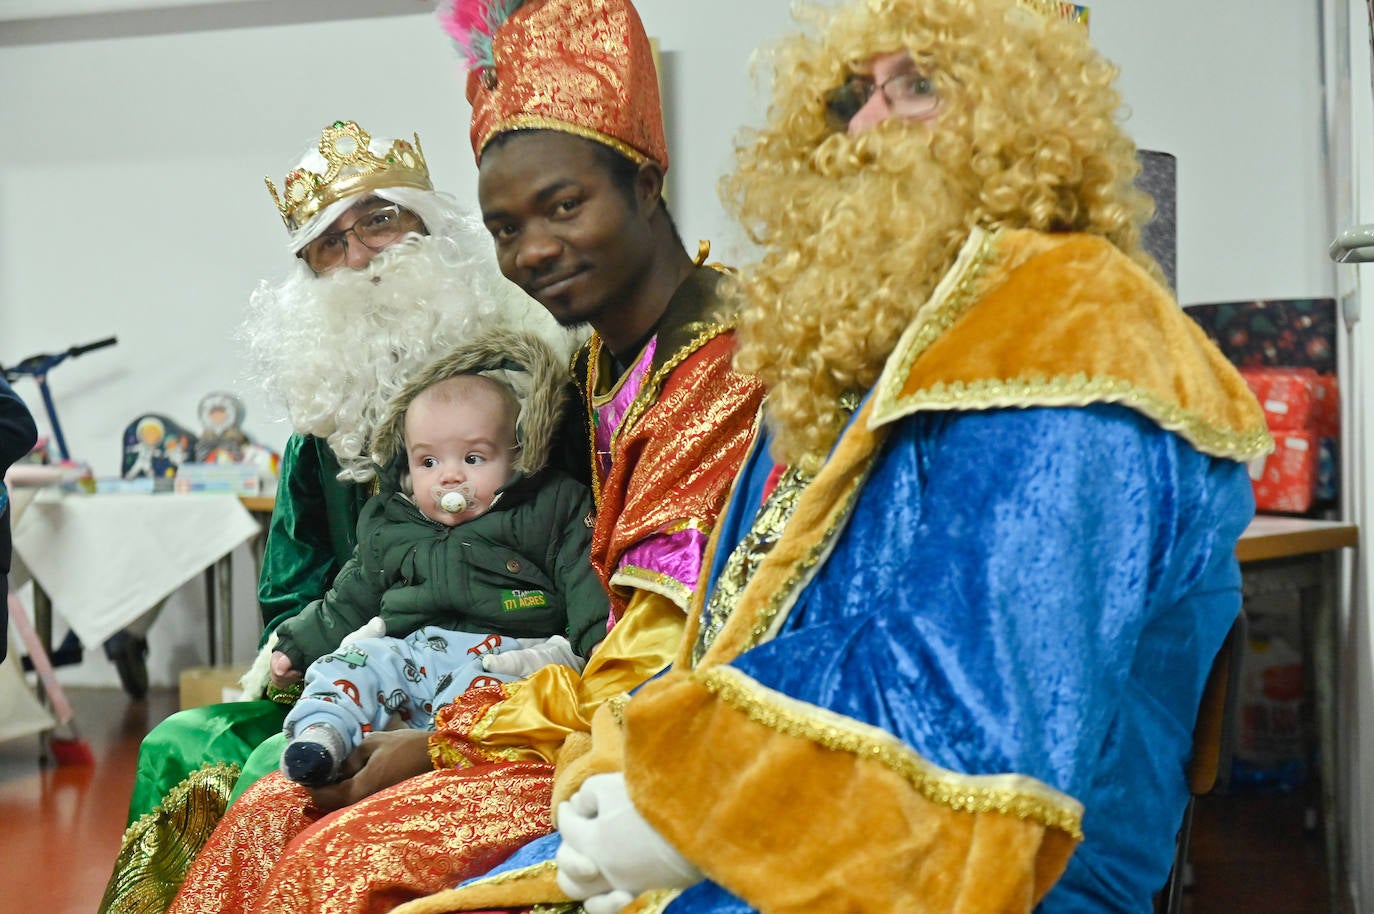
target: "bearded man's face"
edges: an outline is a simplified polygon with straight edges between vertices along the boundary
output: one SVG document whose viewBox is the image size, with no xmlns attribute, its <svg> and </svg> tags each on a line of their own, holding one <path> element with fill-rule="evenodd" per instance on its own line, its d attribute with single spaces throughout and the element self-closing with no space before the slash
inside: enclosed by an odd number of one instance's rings
<svg viewBox="0 0 1374 914">
<path fill-rule="evenodd" d="M 326 438 L 345 469 L 354 468 L 357 478 L 371 478 L 366 444 L 387 403 L 413 372 L 459 342 L 471 313 L 463 308 L 475 298 L 465 278 L 464 264 L 455 261 L 450 239 L 412 234 L 375 255 L 361 268 L 339 269 L 317 278 L 303 263 L 286 282 L 274 287 L 263 282 L 253 296 L 243 334 L 254 369 L 272 396 L 284 405 L 294 432 Z"/>
</svg>

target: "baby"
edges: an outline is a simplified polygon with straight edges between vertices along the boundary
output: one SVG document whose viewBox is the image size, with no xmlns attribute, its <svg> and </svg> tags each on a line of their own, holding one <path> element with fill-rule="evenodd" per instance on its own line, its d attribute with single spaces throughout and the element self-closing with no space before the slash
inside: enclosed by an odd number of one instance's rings
<svg viewBox="0 0 1374 914">
<path fill-rule="evenodd" d="M 277 649 L 297 668 L 308 662 L 302 696 L 286 719 L 282 772 L 290 779 L 311 786 L 337 781 L 343 761 L 370 730 L 384 728 L 394 715 L 417 729 L 432 726 L 434 711 L 468 688 L 517 678 L 548 662 L 563 662 L 580 670 L 592 647 L 605 635 L 609 606 L 589 559 L 592 506 L 586 487 L 545 466 L 564 393 L 552 353 L 538 338 L 499 331 L 461 348 L 423 373 L 399 394 L 375 435 L 383 490 L 369 501 L 359 518 L 357 548 L 324 599 L 278 627 Z M 315 659 L 309 646 L 367 620 L 334 651 Z M 522 652 L 504 667 L 492 658 L 513 648 Z"/>
</svg>

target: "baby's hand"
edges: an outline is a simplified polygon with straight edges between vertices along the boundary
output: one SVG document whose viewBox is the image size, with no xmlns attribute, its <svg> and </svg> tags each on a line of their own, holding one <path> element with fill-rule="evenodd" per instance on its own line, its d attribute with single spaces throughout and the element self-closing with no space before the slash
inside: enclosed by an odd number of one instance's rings
<svg viewBox="0 0 1374 914">
<path fill-rule="evenodd" d="M 275 651 L 271 657 L 270 672 L 272 686 L 279 689 L 285 689 L 303 679 L 302 673 L 293 669 L 290 657 L 283 652 Z"/>
</svg>

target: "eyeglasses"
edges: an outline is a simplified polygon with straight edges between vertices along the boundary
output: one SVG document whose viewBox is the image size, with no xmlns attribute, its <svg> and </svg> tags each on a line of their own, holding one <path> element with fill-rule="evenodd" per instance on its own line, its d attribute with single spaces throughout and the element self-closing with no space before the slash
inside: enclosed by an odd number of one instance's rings
<svg viewBox="0 0 1374 914">
<path fill-rule="evenodd" d="M 348 236 L 351 235 L 371 251 L 379 252 L 409 232 L 424 231 L 423 223 L 415 214 L 395 203 L 376 207 L 365 211 L 346 229 L 324 233 L 305 246 L 299 254 L 317 276 L 332 271 L 345 263 L 348 249 Z"/>
<path fill-rule="evenodd" d="M 881 92 L 893 115 L 902 118 L 918 118 L 929 114 L 938 106 L 939 98 L 930 79 L 916 72 L 897 74 L 878 86 L 871 78 L 856 74 L 849 75 L 845 82 L 828 93 L 825 100 L 827 124 L 834 130 L 841 132 L 846 130 L 853 117 L 868 103 L 875 91 Z"/>
</svg>

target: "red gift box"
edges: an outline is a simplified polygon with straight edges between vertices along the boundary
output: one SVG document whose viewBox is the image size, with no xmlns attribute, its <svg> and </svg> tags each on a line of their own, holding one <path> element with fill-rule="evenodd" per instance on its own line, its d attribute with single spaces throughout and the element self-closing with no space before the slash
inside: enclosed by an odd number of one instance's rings
<svg viewBox="0 0 1374 914">
<path fill-rule="evenodd" d="M 1301 368 L 1275 367 L 1271 368 L 1243 368 L 1240 372 L 1263 408 L 1268 428 L 1274 432 L 1313 429 L 1318 412 L 1319 375 L 1313 369 Z"/>
<path fill-rule="evenodd" d="M 1274 432 L 1275 450 L 1261 461 L 1257 459 L 1251 463 L 1251 476 L 1257 510 L 1286 513 L 1305 513 L 1311 509 L 1317 476 L 1319 436 L 1312 430 Z"/>
<path fill-rule="evenodd" d="M 1313 427 L 1321 438 L 1339 438 L 1340 417 L 1339 386 L 1337 376 L 1332 374 L 1317 375 L 1314 393 L 1314 412 Z"/>
</svg>

